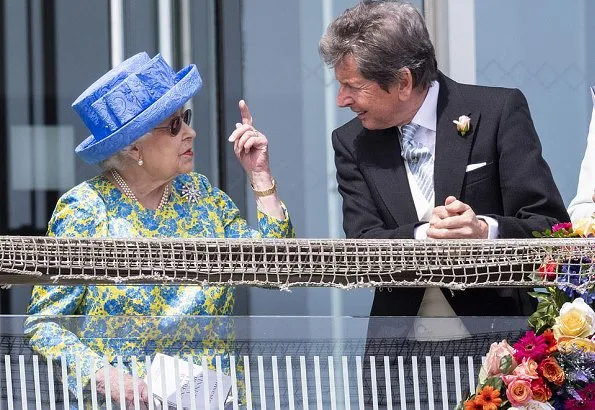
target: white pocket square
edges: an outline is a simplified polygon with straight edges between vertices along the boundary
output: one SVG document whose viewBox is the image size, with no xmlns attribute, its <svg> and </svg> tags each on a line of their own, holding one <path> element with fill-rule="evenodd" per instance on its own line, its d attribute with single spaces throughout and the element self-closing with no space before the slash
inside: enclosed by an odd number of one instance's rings
<svg viewBox="0 0 595 410">
<path fill-rule="evenodd" d="M 466 168 L 466 172 L 469 172 L 480 168 L 486 166 L 487 163 L 485 162 L 480 162 L 482 163 L 469 164 Z"/>
</svg>

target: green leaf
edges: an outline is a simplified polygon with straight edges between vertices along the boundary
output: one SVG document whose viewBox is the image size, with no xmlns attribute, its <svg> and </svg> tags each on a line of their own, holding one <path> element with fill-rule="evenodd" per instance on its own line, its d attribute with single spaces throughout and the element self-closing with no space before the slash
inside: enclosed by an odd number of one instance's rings
<svg viewBox="0 0 595 410">
<path fill-rule="evenodd" d="M 539 301 L 546 300 L 552 297 L 551 296 L 549 293 L 542 292 L 536 291 L 534 292 L 529 292 L 528 294 Z"/>
<path fill-rule="evenodd" d="M 530 326 L 539 334 L 543 332 L 547 328 L 553 326 L 563 304 L 570 301 L 570 297 L 561 290 L 554 286 L 555 287 L 548 287 L 543 291 L 539 291 L 531 292 L 530 295 L 538 300 L 537 310 L 530 316 L 529 321 Z"/>
<path fill-rule="evenodd" d="M 550 293 L 551 293 L 553 297 L 552 298 L 556 308 L 557 308 L 557 315 L 564 303 L 569 302 L 571 301 L 569 296 L 561 290 L 560 289 L 553 287 L 555 288 L 550 288 Z"/>
<path fill-rule="evenodd" d="M 503 380 L 499 377 L 489 377 L 484 384 L 484 386 L 490 386 L 499 391 L 502 389 L 503 384 Z"/>
<path fill-rule="evenodd" d="M 500 365 L 499 368 L 501 373 L 505 374 L 509 374 L 511 370 L 512 364 L 512 357 L 511 355 L 507 355 L 503 357 L 502 357 L 500 361 Z"/>
</svg>

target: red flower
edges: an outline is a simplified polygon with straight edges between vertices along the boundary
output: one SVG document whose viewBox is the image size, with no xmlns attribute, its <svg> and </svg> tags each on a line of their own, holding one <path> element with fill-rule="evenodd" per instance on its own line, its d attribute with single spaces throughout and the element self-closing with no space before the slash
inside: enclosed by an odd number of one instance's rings
<svg viewBox="0 0 595 410">
<path fill-rule="evenodd" d="M 517 350 L 514 356 L 517 361 L 520 362 L 525 358 L 529 358 L 537 362 L 541 360 L 545 357 L 548 346 L 543 336 L 537 335 L 532 331 L 528 331 L 513 347 Z"/>
<path fill-rule="evenodd" d="M 557 262 L 553 261 L 548 261 L 545 263 L 541 264 L 541 265 L 538 269 L 539 276 L 543 279 L 549 280 L 553 280 L 556 279 L 556 274 L 558 265 Z"/>
<path fill-rule="evenodd" d="M 546 402 L 552 397 L 552 393 L 548 386 L 545 383 L 543 379 L 539 378 L 540 379 L 535 379 L 531 381 L 531 387 L 533 394 L 533 399 L 542 402 Z"/>
<path fill-rule="evenodd" d="M 544 339 L 547 346 L 546 354 L 549 355 L 554 352 L 557 351 L 557 342 L 554 335 L 552 329 L 548 329 L 542 333 L 542 335 Z"/>
</svg>

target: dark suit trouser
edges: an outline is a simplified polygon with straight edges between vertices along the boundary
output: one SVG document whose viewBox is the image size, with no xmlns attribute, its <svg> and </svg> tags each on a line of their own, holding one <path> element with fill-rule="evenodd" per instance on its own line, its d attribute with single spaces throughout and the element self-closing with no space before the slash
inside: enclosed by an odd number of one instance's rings
<svg viewBox="0 0 595 410">
<path fill-rule="evenodd" d="M 388 356 L 390 360 L 390 371 L 394 405 L 400 404 L 396 401 L 398 388 L 397 379 L 397 356 L 403 356 L 405 361 L 405 381 L 408 391 L 412 391 L 412 379 L 411 356 L 417 356 L 421 378 L 425 373 L 425 356 L 430 356 L 437 361 L 440 355 L 451 361 L 453 356 L 467 357 L 472 356 L 478 360 L 487 353 L 492 342 L 504 339 L 515 340 L 519 338 L 524 330 L 519 329 L 518 333 L 503 333 L 473 334 L 475 316 L 527 316 L 535 311 L 536 301 L 527 294 L 530 289 L 520 288 L 498 289 L 472 289 L 452 292 L 443 288 L 443 293 L 455 312 L 459 315 L 472 336 L 461 340 L 433 342 L 410 340 L 409 336 L 425 292 L 425 288 L 395 288 L 376 290 L 368 331 L 363 369 L 364 375 L 364 394 L 367 405 L 372 404 L 372 390 L 370 356 L 375 356 L 376 370 L 377 397 L 382 406 L 386 404 L 383 356 Z M 379 316 L 411 316 L 410 320 L 403 318 L 379 318 Z M 425 383 L 420 382 L 421 388 L 425 388 Z"/>
</svg>

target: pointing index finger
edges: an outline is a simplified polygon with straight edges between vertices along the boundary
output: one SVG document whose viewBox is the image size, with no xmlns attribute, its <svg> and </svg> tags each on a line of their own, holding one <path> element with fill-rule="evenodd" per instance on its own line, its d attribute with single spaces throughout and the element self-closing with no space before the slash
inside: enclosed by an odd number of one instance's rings
<svg viewBox="0 0 595 410">
<path fill-rule="evenodd" d="M 239 107 L 242 119 L 242 124 L 247 124 L 252 126 L 253 125 L 253 121 L 252 116 L 248 107 L 245 101 L 240 99 L 239 103 Z"/>
</svg>

